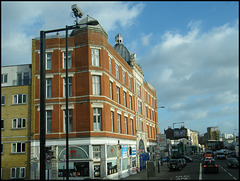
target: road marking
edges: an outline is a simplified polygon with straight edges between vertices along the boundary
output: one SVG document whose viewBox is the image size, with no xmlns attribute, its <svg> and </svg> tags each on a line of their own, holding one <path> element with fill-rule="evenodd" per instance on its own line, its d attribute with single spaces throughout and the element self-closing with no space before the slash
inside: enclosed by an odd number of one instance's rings
<svg viewBox="0 0 240 181">
<path fill-rule="evenodd" d="M 219 166 L 220 168 L 227 173 L 228 173 L 229 177 L 230 175 L 234 180 L 238 180 L 236 178 L 225 169 L 220 165 Z"/>
<path fill-rule="evenodd" d="M 200 163 L 199 178 L 199 180 L 202 180 L 202 163 Z"/>
</svg>

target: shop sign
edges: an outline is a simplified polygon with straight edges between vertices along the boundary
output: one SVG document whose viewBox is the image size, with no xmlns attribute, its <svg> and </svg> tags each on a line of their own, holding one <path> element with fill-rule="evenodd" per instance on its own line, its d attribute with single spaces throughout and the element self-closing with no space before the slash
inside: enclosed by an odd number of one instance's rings
<svg viewBox="0 0 240 181">
<path fill-rule="evenodd" d="M 86 150 L 81 147 L 74 146 L 70 146 L 72 147 L 69 147 L 69 160 L 80 159 L 86 159 L 88 158 L 88 154 Z M 66 157 L 66 148 L 63 149 L 63 150 L 59 152 L 59 159 L 62 161 L 64 161 Z"/>
<path fill-rule="evenodd" d="M 157 136 L 157 140 L 158 146 L 163 147 L 167 145 L 166 138 L 166 134 L 158 134 Z"/>
<path fill-rule="evenodd" d="M 121 145 L 121 156 L 128 156 L 128 145 Z"/>
<path fill-rule="evenodd" d="M 113 157 L 117 157 L 117 149 L 116 145 L 108 145 L 107 148 L 107 156 L 108 158 Z"/>
<path fill-rule="evenodd" d="M 132 150 L 132 154 L 130 154 L 131 156 L 136 155 L 136 146 L 135 145 L 131 145 Z"/>
</svg>

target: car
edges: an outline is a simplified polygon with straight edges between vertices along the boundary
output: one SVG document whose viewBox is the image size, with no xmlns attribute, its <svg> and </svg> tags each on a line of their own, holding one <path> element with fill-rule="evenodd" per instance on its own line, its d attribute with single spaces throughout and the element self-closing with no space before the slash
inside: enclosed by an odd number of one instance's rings
<svg viewBox="0 0 240 181">
<path fill-rule="evenodd" d="M 212 157 L 205 157 L 205 160 L 203 161 L 210 161 L 208 160 L 214 161 L 214 158 Z"/>
<path fill-rule="evenodd" d="M 161 161 L 165 162 L 169 162 L 169 158 L 167 157 L 165 157 L 161 159 L 163 160 Z"/>
<path fill-rule="evenodd" d="M 230 168 L 239 168 L 239 163 L 237 159 L 235 158 L 229 158 L 228 160 L 227 167 Z"/>
<path fill-rule="evenodd" d="M 182 168 L 182 167 L 181 163 L 179 159 L 170 159 L 169 164 L 169 169 L 170 171 L 175 170 L 181 170 Z"/>
<path fill-rule="evenodd" d="M 179 158 L 183 164 L 183 167 L 187 166 L 186 165 L 186 160 L 183 158 Z"/>
<path fill-rule="evenodd" d="M 213 153 L 213 151 L 212 150 L 208 150 L 204 153 L 207 154 L 208 154 L 212 155 Z"/>
<path fill-rule="evenodd" d="M 216 165 L 215 161 L 209 160 L 210 161 L 205 161 L 203 165 L 203 169 L 204 173 L 212 172 L 219 173 L 219 169 L 217 163 Z"/>
<path fill-rule="evenodd" d="M 226 159 L 226 156 L 224 152 L 220 151 L 218 151 L 216 157 L 218 159 Z"/>
<path fill-rule="evenodd" d="M 184 159 L 188 162 L 192 162 L 194 160 L 190 157 L 186 156 L 184 156 Z"/>
<path fill-rule="evenodd" d="M 212 155 L 210 154 L 206 154 L 205 152 L 204 157 L 204 161 L 206 157 L 212 157 Z"/>
</svg>

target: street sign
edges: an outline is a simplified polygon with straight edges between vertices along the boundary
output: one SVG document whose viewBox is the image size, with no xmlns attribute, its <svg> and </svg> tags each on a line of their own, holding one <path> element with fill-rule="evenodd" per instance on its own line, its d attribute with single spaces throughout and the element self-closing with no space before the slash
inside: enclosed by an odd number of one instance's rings
<svg viewBox="0 0 240 181">
<path fill-rule="evenodd" d="M 158 159 L 160 159 L 160 153 L 156 152 L 155 154 L 155 158 Z"/>
<path fill-rule="evenodd" d="M 166 140 L 166 134 L 158 134 L 157 137 L 157 142 L 158 146 L 163 147 L 167 145 Z"/>
<path fill-rule="evenodd" d="M 32 164 L 32 168 L 33 170 L 37 170 L 38 166 L 38 163 L 34 162 Z"/>
<path fill-rule="evenodd" d="M 51 169 L 52 164 L 51 163 L 52 159 L 51 161 L 51 157 L 50 154 L 46 154 L 46 169 Z"/>
</svg>

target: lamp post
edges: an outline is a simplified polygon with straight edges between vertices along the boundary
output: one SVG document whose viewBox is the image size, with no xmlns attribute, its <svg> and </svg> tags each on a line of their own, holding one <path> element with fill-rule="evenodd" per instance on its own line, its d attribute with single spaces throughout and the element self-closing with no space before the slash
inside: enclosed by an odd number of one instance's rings
<svg viewBox="0 0 240 181">
<path fill-rule="evenodd" d="M 158 173 L 160 173 L 159 160 L 156 159 L 156 149 L 155 149 L 155 162 L 157 161 Z M 156 123 L 156 116 L 155 116 L 155 132 L 156 132 L 156 143 L 157 143 L 157 123 Z M 165 108 L 165 106 L 161 106 L 156 108 Z M 161 153 L 161 151 L 159 151 L 159 155 Z M 156 164 L 156 163 L 155 163 Z"/>
<path fill-rule="evenodd" d="M 156 141 L 157 139 L 157 129 L 156 116 L 155 117 L 155 124 L 156 136 Z M 159 106 L 161 107 L 156 107 L 159 108 L 165 108 L 165 106 Z"/>
<path fill-rule="evenodd" d="M 45 141 L 46 141 L 45 137 L 46 129 L 46 111 L 45 107 L 46 91 L 45 64 L 45 56 L 46 46 L 45 44 L 46 34 L 56 32 L 65 31 L 66 33 L 66 64 L 65 62 L 66 68 L 66 76 L 65 80 L 66 84 L 66 90 L 65 94 L 66 98 L 65 124 L 66 132 L 66 179 L 69 180 L 69 153 L 68 128 L 68 30 L 77 29 L 75 28 L 80 28 L 81 25 L 92 25 L 94 26 L 99 24 L 97 20 L 93 20 L 86 23 L 80 24 L 79 25 L 77 20 L 76 21 L 76 25 L 68 26 L 64 28 L 45 31 L 40 31 L 40 180 L 45 180 L 45 172 L 46 166 L 45 162 L 46 158 Z M 72 5 L 72 10 L 73 10 L 76 17 L 77 18 L 77 16 L 81 18 L 83 14 L 75 4 L 74 8 Z M 77 11 L 77 13 L 74 12 Z"/>
<path fill-rule="evenodd" d="M 177 122 L 173 123 L 173 132 L 174 130 L 174 125 L 176 124 L 185 123 L 183 122 Z M 174 148 L 175 146 L 175 135 L 174 137 Z M 176 149 L 176 148 L 175 147 L 175 149 Z"/>
</svg>

